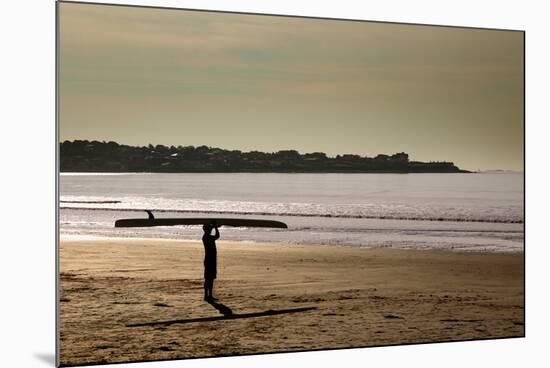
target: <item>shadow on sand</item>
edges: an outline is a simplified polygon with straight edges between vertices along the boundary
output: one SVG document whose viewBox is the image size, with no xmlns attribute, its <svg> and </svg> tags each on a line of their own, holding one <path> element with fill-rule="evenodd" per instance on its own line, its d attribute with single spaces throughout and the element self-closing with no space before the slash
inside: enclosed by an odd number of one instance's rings
<svg viewBox="0 0 550 368">
<path fill-rule="evenodd" d="M 218 303 L 211 299 L 206 301 L 210 304 L 222 314 L 223 316 L 228 317 L 233 316 L 233 311 L 227 306 L 221 303 Z"/>
<path fill-rule="evenodd" d="M 206 322 L 223 320 L 227 320 L 249 318 L 254 318 L 268 316 L 272 316 L 282 314 L 286 314 L 304 312 L 317 309 L 316 307 L 307 307 L 278 310 L 269 310 L 261 312 L 239 314 L 235 313 L 227 306 L 221 303 L 216 302 L 212 300 L 207 301 L 222 314 L 222 316 L 212 317 L 208 317 L 185 319 L 174 320 L 132 324 L 125 325 L 128 327 L 160 326 L 165 326 L 175 324 L 180 324 L 200 322 Z"/>
</svg>

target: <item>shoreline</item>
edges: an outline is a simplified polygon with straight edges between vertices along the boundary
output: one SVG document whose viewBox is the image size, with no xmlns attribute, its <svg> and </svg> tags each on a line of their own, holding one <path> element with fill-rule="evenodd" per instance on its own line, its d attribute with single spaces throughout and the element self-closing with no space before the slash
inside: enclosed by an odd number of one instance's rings
<svg viewBox="0 0 550 368">
<path fill-rule="evenodd" d="M 485 248 L 477 250 L 458 248 L 413 248 L 385 246 L 358 246 L 347 244 L 321 244 L 299 243 L 273 241 L 235 240 L 218 240 L 217 244 L 229 243 L 234 244 L 250 246 L 261 246 L 265 245 L 270 246 L 305 247 L 325 247 L 379 250 L 378 249 L 409 251 L 453 253 L 478 254 L 499 254 L 524 255 L 524 247 L 520 250 L 496 250 L 490 251 Z M 95 235 L 87 234 L 83 235 L 71 234 L 60 234 L 59 242 L 115 242 L 134 241 L 151 243 L 158 242 L 165 242 L 200 243 L 200 239 L 194 238 L 179 238 L 143 237 L 118 237 L 102 235 Z"/>
<path fill-rule="evenodd" d="M 66 365 L 236 355 L 260 353 L 450 341 L 524 336 L 524 254 L 454 252 L 332 246 L 259 243 L 218 242 L 218 278 L 213 289 L 218 301 L 210 304 L 202 300 L 204 250 L 200 241 L 185 241 L 168 239 L 62 240 L 60 246 L 61 364 Z M 226 318 L 224 307 L 233 312 L 233 318 Z"/>
</svg>

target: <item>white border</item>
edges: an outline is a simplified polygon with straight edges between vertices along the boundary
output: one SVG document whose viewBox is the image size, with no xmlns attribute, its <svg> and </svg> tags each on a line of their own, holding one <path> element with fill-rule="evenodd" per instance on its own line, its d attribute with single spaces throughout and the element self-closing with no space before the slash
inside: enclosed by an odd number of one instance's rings
<svg viewBox="0 0 550 368">
<path fill-rule="evenodd" d="M 543 360 L 550 330 L 548 314 L 550 308 L 548 296 L 548 236 L 544 231 L 548 200 L 548 159 L 544 149 L 550 136 L 549 131 L 548 93 L 550 56 L 548 46 L 548 13 L 541 1 L 422 1 L 392 0 L 371 2 L 353 1 L 308 2 L 304 0 L 284 1 L 247 1 L 243 0 L 209 1 L 112 1 L 117 3 L 250 12 L 451 25 L 522 29 L 527 30 L 527 208 L 527 339 L 518 339 L 438 344 L 240 357 L 115 365 L 114 367 L 224 367 L 332 366 L 344 364 L 367 366 L 457 367 L 478 366 L 518 367 L 530 361 Z M 2 4 L 1 38 L 2 103 L 0 109 L 3 132 L 0 148 L 2 166 L 1 259 L 2 301 L 0 305 L 1 367 L 28 367 L 53 366 L 54 340 L 54 150 L 55 144 L 54 119 L 54 0 L 12 0 Z M 30 217 L 32 225 L 21 220 Z"/>
</svg>

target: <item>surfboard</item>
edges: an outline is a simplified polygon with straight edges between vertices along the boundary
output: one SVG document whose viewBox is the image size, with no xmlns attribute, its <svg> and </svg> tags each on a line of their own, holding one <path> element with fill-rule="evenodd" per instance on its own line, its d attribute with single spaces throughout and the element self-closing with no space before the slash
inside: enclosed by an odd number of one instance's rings
<svg viewBox="0 0 550 368">
<path fill-rule="evenodd" d="M 150 211 L 145 211 L 149 214 L 149 218 L 145 219 L 141 218 L 129 219 L 120 219 L 115 221 L 115 227 L 143 227 L 166 226 L 189 225 L 197 225 L 212 224 L 214 223 L 218 226 L 245 227 L 283 228 L 288 228 L 288 226 L 283 222 L 271 220 L 249 219 L 229 218 L 155 218 Z"/>
</svg>

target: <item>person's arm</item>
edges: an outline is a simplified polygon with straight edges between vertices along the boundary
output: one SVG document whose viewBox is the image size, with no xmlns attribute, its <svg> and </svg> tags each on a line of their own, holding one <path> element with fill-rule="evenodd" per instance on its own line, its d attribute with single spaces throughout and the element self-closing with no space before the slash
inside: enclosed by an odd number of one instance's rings
<svg viewBox="0 0 550 368">
<path fill-rule="evenodd" d="M 214 236 L 214 240 L 217 240 L 220 236 L 219 231 L 217 226 L 214 227 L 215 232 Z"/>
</svg>

